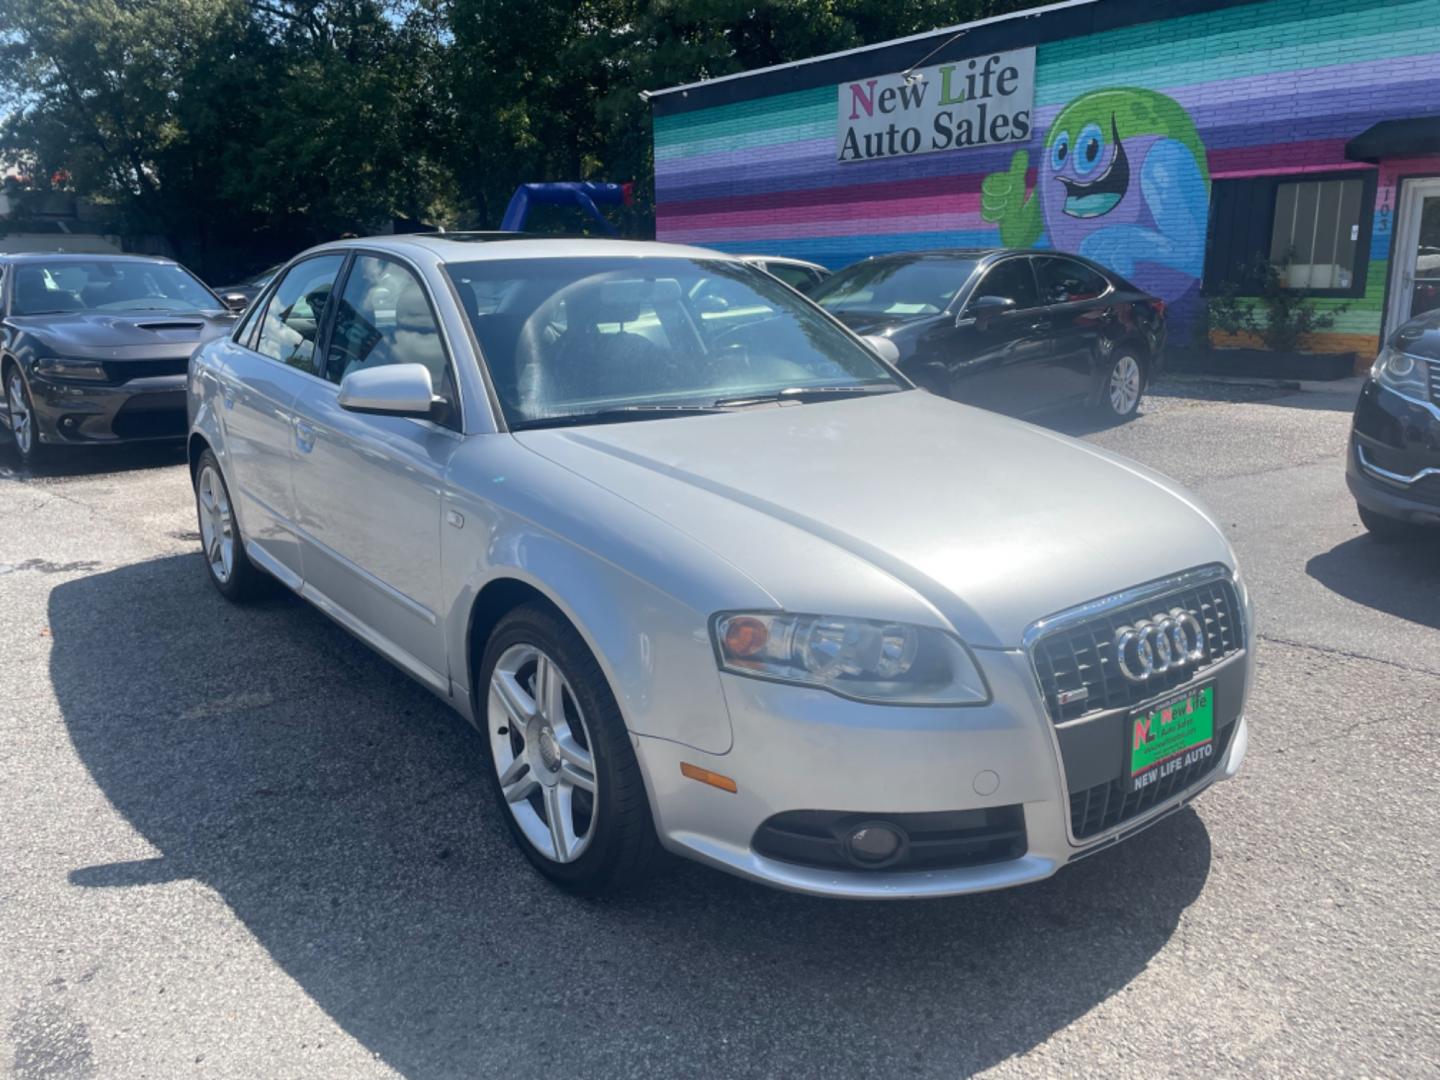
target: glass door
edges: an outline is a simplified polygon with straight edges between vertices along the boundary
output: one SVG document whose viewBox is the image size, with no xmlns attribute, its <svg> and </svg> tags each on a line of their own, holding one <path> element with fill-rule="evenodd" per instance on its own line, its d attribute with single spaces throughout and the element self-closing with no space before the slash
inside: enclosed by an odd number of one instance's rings
<svg viewBox="0 0 1440 1080">
<path fill-rule="evenodd" d="M 1390 318 L 1386 332 L 1392 331 L 1408 319 L 1440 308 L 1440 178 L 1405 181 L 1396 224 Z"/>
</svg>

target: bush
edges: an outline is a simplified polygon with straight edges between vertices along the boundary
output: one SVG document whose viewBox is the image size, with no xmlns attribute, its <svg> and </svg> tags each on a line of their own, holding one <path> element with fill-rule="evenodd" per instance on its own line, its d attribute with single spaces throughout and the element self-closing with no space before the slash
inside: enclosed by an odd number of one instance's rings
<svg viewBox="0 0 1440 1080">
<path fill-rule="evenodd" d="M 1248 333 L 1257 335 L 1268 349 L 1277 352 L 1297 352 L 1306 336 L 1333 329 L 1339 315 L 1348 310 L 1348 305 L 1338 305 L 1322 311 L 1317 307 L 1309 290 L 1285 287 L 1286 273 L 1292 260 L 1288 255 L 1282 264 L 1260 255 L 1244 265 L 1207 304 L 1207 320 L 1210 326 L 1230 335 Z"/>
</svg>

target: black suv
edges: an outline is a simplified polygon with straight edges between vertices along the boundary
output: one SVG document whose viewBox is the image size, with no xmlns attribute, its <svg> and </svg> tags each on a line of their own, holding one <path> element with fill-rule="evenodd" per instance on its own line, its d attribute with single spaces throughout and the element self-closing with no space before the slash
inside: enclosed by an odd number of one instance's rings
<svg viewBox="0 0 1440 1080">
<path fill-rule="evenodd" d="M 1420 526 L 1440 526 L 1440 309 L 1413 319 L 1398 329 L 1381 351 L 1362 390 L 1355 411 L 1347 463 L 1347 480 L 1365 527 L 1377 537 L 1387 538 L 1417 533 Z"/>
<path fill-rule="evenodd" d="M 897 366 L 921 386 L 967 403 L 1019 417 L 1085 401 L 1117 421 L 1135 414 L 1146 385 L 1162 358 L 1165 335 L 1165 303 L 1087 259 L 1059 252 L 1000 249 L 957 249 L 873 257 L 844 269 L 810 291 L 812 299 L 859 334 L 887 338 L 898 352 Z"/>
</svg>

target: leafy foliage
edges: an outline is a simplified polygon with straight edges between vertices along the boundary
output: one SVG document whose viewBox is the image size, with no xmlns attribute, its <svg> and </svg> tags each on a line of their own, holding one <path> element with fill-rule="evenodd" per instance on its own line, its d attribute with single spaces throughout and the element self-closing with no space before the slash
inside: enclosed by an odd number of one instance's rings
<svg viewBox="0 0 1440 1080">
<path fill-rule="evenodd" d="M 1348 309 L 1348 305 L 1333 304 L 1322 310 L 1315 303 L 1309 289 L 1286 287 L 1287 272 L 1290 261 L 1277 262 L 1259 255 L 1241 269 L 1207 304 L 1208 323 L 1227 335 L 1256 335 L 1270 351 L 1289 353 L 1300 351 L 1308 336 L 1332 329 L 1339 315 Z"/>
<path fill-rule="evenodd" d="M 301 246 L 348 232 L 372 231 L 397 217 L 453 226 L 494 227 L 516 183 L 535 180 L 602 179 L 636 182 L 637 199 L 620 224 L 627 233 L 644 235 L 652 229 L 652 155 L 649 109 L 639 92 L 843 49 L 1032 5 L 1034 0 L 547 0 L 0 0 L 0 155 L 38 191 L 57 186 L 101 205 L 116 232 L 161 237 L 204 274 L 235 273 L 288 255 Z"/>
</svg>

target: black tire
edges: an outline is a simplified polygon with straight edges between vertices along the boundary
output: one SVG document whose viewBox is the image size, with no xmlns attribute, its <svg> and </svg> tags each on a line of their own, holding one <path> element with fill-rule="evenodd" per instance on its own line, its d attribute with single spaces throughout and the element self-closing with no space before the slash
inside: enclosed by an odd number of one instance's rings
<svg viewBox="0 0 1440 1080">
<path fill-rule="evenodd" d="M 1357 509 L 1362 525 L 1378 542 L 1393 542 L 1420 539 L 1424 527 L 1377 513 L 1357 503 Z"/>
<path fill-rule="evenodd" d="M 28 386 L 17 365 L 12 362 L 5 367 L 0 394 L 7 413 L 7 422 L 18 457 L 23 464 L 33 467 L 45 463 L 53 456 L 52 449 L 39 441 L 37 424 L 33 402 Z M 28 417 L 28 438 L 16 431 L 16 420 L 11 399 L 18 396 Z"/>
<path fill-rule="evenodd" d="M 1116 350 L 1105 373 L 1099 392 L 1098 408 L 1101 414 L 1112 423 L 1119 423 L 1131 419 L 1137 412 L 1148 383 L 1148 367 L 1142 354 L 1132 346 L 1121 345 Z M 1133 377 L 1124 379 L 1127 386 L 1133 386 L 1133 400 L 1128 391 L 1119 401 L 1115 389 L 1126 371 L 1133 372 Z"/>
<path fill-rule="evenodd" d="M 553 607 L 540 601 L 520 606 L 502 618 L 486 645 L 476 684 L 477 721 L 485 737 L 487 773 L 497 809 L 522 852 L 542 875 L 566 890 L 579 895 L 595 896 L 628 890 L 646 877 L 660 849 L 640 768 L 613 693 L 597 661 L 575 628 Z M 503 791 L 492 739 L 513 737 L 498 734 L 508 722 L 502 710 L 492 716 L 490 686 L 498 661 L 517 646 L 537 648 L 555 663 L 569 685 L 574 704 L 579 707 L 594 766 L 596 790 L 591 807 L 587 846 L 570 862 L 559 862 L 540 849 L 523 831 Z"/>
<path fill-rule="evenodd" d="M 202 555 L 208 579 L 226 599 L 235 603 L 244 603 L 263 595 L 269 583 L 267 577 L 248 559 L 225 479 L 217 458 L 211 450 L 205 449 L 196 464 L 194 476 L 198 530 L 201 536 Z M 230 567 L 228 576 L 220 573 L 206 548 L 207 538 L 213 528 L 207 531 L 207 508 L 202 497 L 202 485 L 209 485 L 211 476 L 219 488 L 214 492 L 223 496 L 229 519 Z"/>
</svg>

